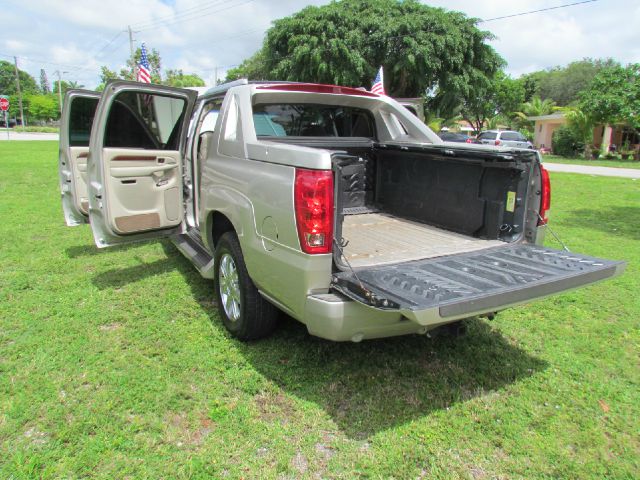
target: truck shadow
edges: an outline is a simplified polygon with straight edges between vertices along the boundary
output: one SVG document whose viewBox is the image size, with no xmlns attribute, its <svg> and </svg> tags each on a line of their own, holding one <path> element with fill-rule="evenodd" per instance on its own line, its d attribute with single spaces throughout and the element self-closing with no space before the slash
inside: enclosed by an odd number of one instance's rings
<svg viewBox="0 0 640 480">
<path fill-rule="evenodd" d="M 640 239 L 640 207 L 630 206 L 610 206 L 606 208 L 590 209 L 582 209 L 570 211 L 566 220 L 567 224 L 578 226 L 585 228 L 599 230 L 614 236 L 623 236 L 635 240 Z"/>
<path fill-rule="evenodd" d="M 358 343 L 334 343 L 310 336 L 304 326 L 295 320 L 285 317 L 271 337 L 255 342 L 245 343 L 229 339 L 254 369 L 289 395 L 318 405 L 349 438 L 363 440 L 377 433 L 430 415 L 435 412 L 448 409 L 458 403 L 480 397 L 492 402 L 493 392 L 545 369 L 549 365 L 514 345 L 486 321 L 468 320 L 468 334 L 457 338 L 443 337 L 431 338 L 416 335 Z M 99 288 L 111 288 L 177 269 L 185 278 L 195 299 L 210 318 L 213 328 L 225 331 L 212 300 L 212 282 L 201 278 L 191 264 L 168 242 L 162 242 L 168 258 L 123 269 L 112 270 L 96 275 L 92 281 Z M 278 417 L 285 421 L 296 415 L 296 409 L 285 396 L 259 399 L 266 417 Z"/>
<path fill-rule="evenodd" d="M 490 403 L 493 392 L 546 368 L 547 363 L 530 355 L 507 341 L 503 336 L 484 321 L 474 320 L 467 322 L 468 333 L 461 337 L 438 337 L 432 339 L 417 335 L 381 340 L 367 341 L 359 344 L 330 342 L 310 336 L 304 326 L 290 319 L 271 338 L 250 344 L 241 344 L 237 347 L 256 370 L 292 395 L 319 405 L 348 437 L 355 439 L 365 439 L 378 432 L 422 418 L 440 410 L 447 410 L 457 403 L 484 396 Z"/>
</svg>

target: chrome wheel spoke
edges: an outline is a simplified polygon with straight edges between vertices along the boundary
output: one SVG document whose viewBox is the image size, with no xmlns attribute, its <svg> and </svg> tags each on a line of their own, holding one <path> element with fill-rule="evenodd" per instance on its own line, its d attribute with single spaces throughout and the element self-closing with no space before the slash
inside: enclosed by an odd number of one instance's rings
<svg viewBox="0 0 640 480">
<path fill-rule="evenodd" d="M 225 313 L 229 320 L 236 322 L 240 317 L 241 309 L 241 299 L 238 275 L 235 263 L 231 255 L 225 253 L 220 260 L 219 273 L 218 277 L 219 283 L 219 291 Z"/>
</svg>

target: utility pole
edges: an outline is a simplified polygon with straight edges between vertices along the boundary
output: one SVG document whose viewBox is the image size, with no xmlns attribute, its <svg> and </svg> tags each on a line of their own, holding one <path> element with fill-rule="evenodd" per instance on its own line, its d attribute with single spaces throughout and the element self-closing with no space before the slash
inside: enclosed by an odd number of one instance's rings
<svg viewBox="0 0 640 480">
<path fill-rule="evenodd" d="M 129 24 L 128 29 L 130 48 L 130 56 L 131 60 L 133 63 L 133 72 L 134 80 L 137 80 L 137 70 L 138 70 L 134 55 L 134 43 L 133 32 L 130 25 Z"/>
<path fill-rule="evenodd" d="M 58 83 L 59 103 L 60 112 L 62 115 L 62 108 L 63 104 L 62 99 L 62 88 L 61 90 L 62 74 L 69 72 L 61 72 L 57 70 L 53 73 L 58 76 Z"/>
<path fill-rule="evenodd" d="M 18 57 L 14 56 L 14 64 L 15 68 L 16 80 L 17 89 L 19 100 L 19 105 L 21 120 L 21 124 L 24 128 L 26 126 L 25 123 L 24 118 L 22 98 L 21 89 L 20 90 L 19 72 L 17 62 L 17 58 Z"/>
</svg>

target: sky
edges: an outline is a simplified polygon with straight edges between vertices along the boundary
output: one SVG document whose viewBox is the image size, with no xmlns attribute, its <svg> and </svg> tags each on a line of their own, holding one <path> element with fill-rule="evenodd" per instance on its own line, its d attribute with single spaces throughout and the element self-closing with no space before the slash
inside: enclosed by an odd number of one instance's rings
<svg viewBox="0 0 640 480">
<path fill-rule="evenodd" d="M 155 48 L 160 52 L 164 69 L 170 68 L 200 75 L 208 85 L 213 85 L 216 72 L 223 79 L 226 71 L 257 51 L 272 21 L 293 14 L 306 6 L 327 4 L 326 0 L 19 0 L 4 0 L 0 10 L 3 28 L 0 37 L 0 59 L 12 61 L 17 55 L 19 67 L 39 79 L 40 69 L 44 68 L 51 84 L 59 71 L 64 80 L 72 80 L 92 89 L 99 83 L 100 65 L 116 70 L 123 66 L 129 54 L 129 36 L 125 29 L 131 25 L 135 47 L 145 42 L 148 49 Z M 611 57 L 623 63 L 640 62 L 640 0 L 599 0 L 592 2 L 543 12 L 484 22 L 480 26 L 497 36 L 491 43 L 508 64 L 506 70 L 513 76 L 568 63 L 585 57 L 600 58 Z M 422 2 L 429 5 L 463 12 L 471 17 L 487 19 L 574 3 L 581 0 L 433 0 Z"/>
</svg>

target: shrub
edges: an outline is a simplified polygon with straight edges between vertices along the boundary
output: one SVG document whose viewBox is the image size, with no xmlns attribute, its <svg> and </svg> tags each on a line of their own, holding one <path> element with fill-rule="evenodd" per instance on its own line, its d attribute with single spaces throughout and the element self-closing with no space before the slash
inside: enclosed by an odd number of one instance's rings
<svg viewBox="0 0 640 480">
<path fill-rule="evenodd" d="M 13 131 L 18 132 L 26 132 L 49 133 L 59 133 L 59 128 L 55 127 L 39 126 L 32 126 L 22 127 L 18 126 L 13 129 Z"/>
<path fill-rule="evenodd" d="M 553 153 L 565 157 L 576 157 L 584 151 L 584 144 L 579 135 L 572 129 L 566 126 L 562 126 L 554 131 L 552 138 L 552 145 Z"/>
</svg>

